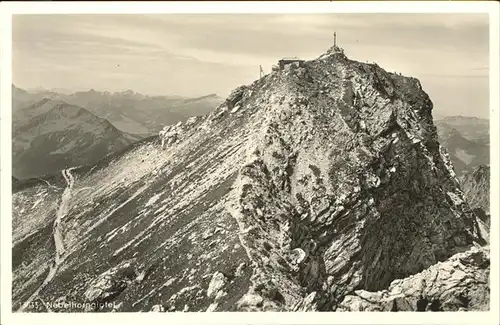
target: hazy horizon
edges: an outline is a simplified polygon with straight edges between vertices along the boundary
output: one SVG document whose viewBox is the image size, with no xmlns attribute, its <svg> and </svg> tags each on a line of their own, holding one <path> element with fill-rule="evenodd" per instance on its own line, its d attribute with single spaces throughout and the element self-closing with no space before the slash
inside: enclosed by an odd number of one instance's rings
<svg viewBox="0 0 500 325">
<path fill-rule="evenodd" d="M 333 31 L 337 32 L 339 45 L 344 48 L 349 58 L 363 62 L 375 62 L 385 70 L 418 78 L 433 102 L 435 116 L 472 116 L 489 118 L 489 27 L 487 14 L 315 14 L 301 15 L 249 14 L 150 14 L 146 15 L 13 15 L 13 84 L 24 89 L 63 89 L 70 92 L 90 90 L 116 92 L 130 90 L 147 95 L 198 97 L 214 93 L 225 98 L 231 90 L 243 84 L 249 84 L 259 78 L 259 64 L 267 72 L 281 57 L 295 56 L 313 60 L 333 45 Z"/>
</svg>

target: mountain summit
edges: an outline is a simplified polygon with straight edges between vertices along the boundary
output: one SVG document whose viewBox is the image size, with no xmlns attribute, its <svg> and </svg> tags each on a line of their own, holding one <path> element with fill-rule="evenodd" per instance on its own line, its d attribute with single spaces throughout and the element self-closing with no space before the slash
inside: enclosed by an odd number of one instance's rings
<svg viewBox="0 0 500 325">
<path fill-rule="evenodd" d="M 374 291 L 386 289 L 392 281 L 416 274 L 459 253 L 463 255 L 485 243 L 476 217 L 466 202 L 446 151 L 440 146 L 432 119 L 432 103 L 417 79 L 389 73 L 376 65 L 352 61 L 335 47 L 315 60 L 289 62 L 248 86 L 239 87 L 209 115 L 166 127 L 162 132 L 163 149 L 158 138 L 150 138 L 93 166 L 63 171 L 64 178 L 48 179 L 14 193 L 14 309 L 30 310 L 29 300 L 114 303 L 99 310 L 132 311 L 272 311 L 345 310 L 345 299 L 359 290 Z M 63 191 L 49 186 L 67 184 L 63 198 L 68 212 L 53 227 L 51 221 Z M 53 247 L 51 233 L 57 233 L 65 251 Z M 484 305 L 470 305 L 466 296 L 458 306 L 467 309 L 478 309 Z M 417 310 L 416 301 L 407 300 L 407 310 Z M 29 225 L 20 225 L 29 218 Z"/>
</svg>

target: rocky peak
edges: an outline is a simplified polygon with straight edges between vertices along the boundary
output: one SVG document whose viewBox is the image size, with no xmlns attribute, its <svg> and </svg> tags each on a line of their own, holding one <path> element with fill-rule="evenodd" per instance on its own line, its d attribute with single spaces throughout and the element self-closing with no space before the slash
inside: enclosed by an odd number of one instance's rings
<svg viewBox="0 0 500 325">
<path fill-rule="evenodd" d="M 250 228 L 255 230 L 242 237 L 261 273 L 259 282 L 272 277 L 268 269 L 280 268 L 279 259 L 289 255 L 288 251 L 298 248 L 304 250 L 307 257 L 295 276 L 286 275 L 276 287 L 293 288 L 294 277 L 307 292 L 321 291 L 329 302 L 356 288 L 376 290 L 386 287 L 392 280 L 414 274 L 478 242 L 485 243 L 480 235 L 475 217 L 465 202 L 447 153 L 438 143 L 436 129 L 432 121 L 432 103 L 417 79 L 389 73 L 376 65 L 352 61 L 336 49 L 330 49 L 316 60 L 308 61 L 301 67 L 288 65 L 281 71 L 275 71 L 250 85 L 237 88 L 210 118 L 217 120 L 233 117 L 252 116 L 253 122 L 247 124 L 252 134 L 246 143 L 248 158 L 236 181 L 237 197 L 232 214 L 239 222 L 242 229 Z M 260 251 L 265 243 L 271 248 L 265 254 Z"/>
<path fill-rule="evenodd" d="M 83 117 L 87 118 L 98 119 L 97 117 L 93 115 L 87 110 L 85 108 L 74 105 L 72 105 L 60 100 L 58 100 L 53 102 L 53 108 L 46 114 L 52 118 L 79 118 Z"/>
<path fill-rule="evenodd" d="M 134 171 L 126 171 L 135 160 L 144 162 L 144 157 L 136 158 L 134 151 L 99 172 L 101 176 L 82 180 L 96 187 L 89 195 L 108 195 L 94 200 L 104 202 L 127 201 L 127 213 L 106 223 L 107 228 L 123 229 L 118 237 L 94 234 L 98 226 L 94 222 L 82 223 L 76 231 L 85 233 L 87 224 L 93 224 L 85 235 L 94 237 L 97 245 L 112 245 L 114 251 L 94 250 L 93 261 L 108 261 L 111 253 L 115 264 L 133 256 L 139 263 L 158 263 L 162 266 L 140 285 L 160 284 L 173 275 L 170 265 L 180 265 L 191 273 L 175 279 L 178 291 L 173 293 L 169 287 L 140 287 L 149 299 L 140 299 L 135 288 L 119 298 L 133 309 L 150 310 L 162 299 L 159 294 L 169 292 L 165 302 L 178 309 L 195 297 L 197 310 L 295 310 L 333 310 L 349 295 L 357 290 L 376 291 L 386 289 L 391 282 L 418 273 L 455 254 L 484 243 L 475 214 L 466 202 L 446 151 L 440 146 L 432 119 L 432 103 L 417 79 L 389 73 L 376 65 L 354 61 L 336 50 L 330 50 L 319 58 L 296 65 L 288 64 L 249 85 L 239 87 L 208 116 L 164 128 L 160 134 L 164 148 L 152 149 L 150 143 L 137 148 L 138 153 L 153 152 L 148 164 L 137 164 Z M 109 185 L 119 183 L 131 191 L 125 200 L 112 197 L 122 192 Z M 221 223 L 227 227 L 206 237 L 204 227 Z M 172 248 L 151 251 L 152 243 L 166 243 Z M 103 221 L 111 215 L 91 212 L 92 217 Z M 137 214 L 148 221 L 128 226 L 134 220 Z M 147 260 L 135 250 L 147 248 Z M 181 248 L 191 255 L 177 253 Z M 113 178 L 115 174 L 122 175 L 119 181 Z M 140 235 L 130 239 L 129 232 Z M 143 192 L 150 194 L 151 198 L 141 196 Z"/>
</svg>

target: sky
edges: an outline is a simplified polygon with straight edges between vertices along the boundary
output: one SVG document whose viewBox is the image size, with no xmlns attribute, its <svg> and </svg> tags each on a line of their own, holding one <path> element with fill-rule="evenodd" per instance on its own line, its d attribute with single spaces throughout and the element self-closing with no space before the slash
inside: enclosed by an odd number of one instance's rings
<svg viewBox="0 0 500 325">
<path fill-rule="evenodd" d="M 94 90 L 120 91 L 128 89 L 150 95 L 176 95 L 194 97 L 215 93 L 225 98 L 232 89 L 244 84 L 249 84 L 259 77 L 259 64 L 266 72 L 282 57 L 297 56 L 304 59 L 315 59 L 333 45 L 333 31 L 337 33 L 338 44 L 349 58 L 360 61 L 375 62 L 386 70 L 418 78 L 434 104 L 434 115 L 445 116 L 456 115 L 488 117 L 489 105 L 489 27 L 487 14 L 299 14 L 287 15 L 265 14 L 188 14 L 106 15 L 17 15 L 13 17 L 13 84 L 22 88 L 66 89 L 71 91 Z"/>
</svg>

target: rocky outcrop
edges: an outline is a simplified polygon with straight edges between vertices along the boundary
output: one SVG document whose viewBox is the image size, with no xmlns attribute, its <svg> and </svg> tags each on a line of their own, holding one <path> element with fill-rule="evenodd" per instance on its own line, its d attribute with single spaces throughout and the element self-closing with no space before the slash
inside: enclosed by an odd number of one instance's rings
<svg viewBox="0 0 500 325">
<path fill-rule="evenodd" d="M 372 292 L 361 290 L 355 291 L 353 295 L 347 295 L 339 306 L 337 311 L 474 311 L 489 310 L 489 299 L 490 295 L 489 282 L 489 269 L 490 261 L 488 248 L 479 248 L 475 247 L 465 252 L 457 254 L 444 262 L 439 262 L 422 272 L 403 279 L 399 279 L 392 282 L 387 290 Z"/>
<path fill-rule="evenodd" d="M 131 284 L 135 282 L 140 282 L 143 278 L 144 274 L 141 274 L 136 271 L 131 263 L 127 261 L 116 267 L 110 269 L 105 272 L 92 281 L 84 294 L 87 301 L 93 303 L 93 306 L 98 306 L 103 303 L 111 301 L 123 291 Z"/>
<path fill-rule="evenodd" d="M 463 189 L 465 198 L 471 207 L 476 210 L 483 210 L 480 214 L 482 216 L 482 220 L 489 224 L 490 204 L 490 167 L 485 165 L 481 165 L 471 172 L 464 175 L 461 179 L 462 189 Z M 488 219 L 484 219 L 486 214 Z"/>
<path fill-rule="evenodd" d="M 209 298 L 214 297 L 216 297 L 221 291 L 227 282 L 227 278 L 220 272 L 215 272 L 209 284 L 207 291 L 207 295 Z"/>
<path fill-rule="evenodd" d="M 159 136 L 161 140 L 161 145 L 164 150 L 166 146 L 176 143 L 178 143 L 182 140 L 182 136 L 186 127 L 189 127 L 201 120 L 196 116 L 194 117 L 190 117 L 185 123 L 181 122 L 176 123 L 178 124 L 165 126 L 159 133 Z"/>
<path fill-rule="evenodd" d="M 465 200 L 447 153 L 439 144 L 431 113 L 433 104 L 416 79 L 388 73 L 376 65 L 349 60 L 341 51 L 334 49 L 299 66 L 289 65 L 233 92 L 225 102 L 208 115 L 191 122 L 168 127 L 160 138 L 166 142 L 163 151 L 157 138 L 146 141 L 94 168 L 76 170 L 75 195 L 68 214 L 61 223 L 67 255 L 61 270 L 40 295 L 47 301 L 63 293 L 73 300 L 89 299 L 75 281 L 99 283 L 103 273 L 133 259 L 138 269 L 153 270 L 139 283 L 116 279 L 116 285 L 97 286 L 102 293 L 113 297 L 113 302 L 121 306 L 120 311 L 248 311 L 331 311 L 358 290 L 375 291 L 386 289 L 394 280 L 409 277 L 484 242 L 475 215 Z M 39 261 L 13 271 L 21 280 L 41 267 Z M 18 302 L 31 291 L 28 286 L 14 287 L 14 300 Z"/>
</svg>

